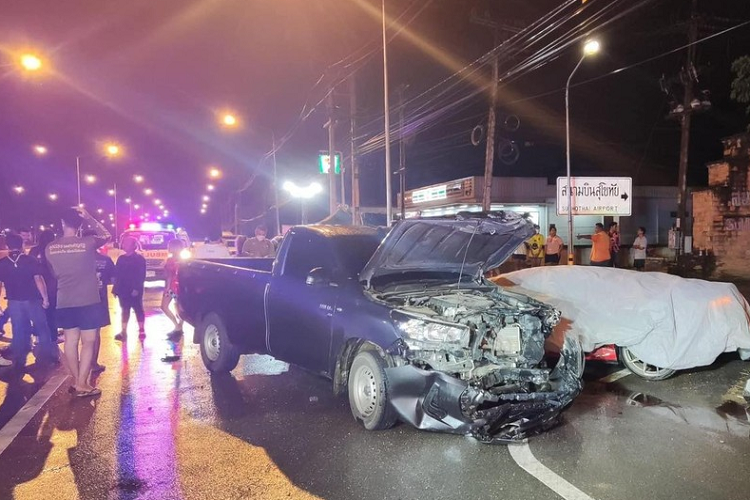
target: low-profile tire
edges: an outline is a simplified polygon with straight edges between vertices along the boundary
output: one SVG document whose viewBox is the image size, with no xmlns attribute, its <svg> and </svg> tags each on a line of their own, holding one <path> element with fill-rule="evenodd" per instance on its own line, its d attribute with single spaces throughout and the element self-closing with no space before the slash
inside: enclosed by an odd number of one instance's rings
<svg viewBox="0 0 750 500">
<path fill-rule="evenodd" d="M 224 373 L 229 372 L 237 366 L 239 360 L 240 354 L 239 350 L 230 341 L 228 336 L 226 327 L 220 315 L 213 313 L 209 313 L 203 319 L 199 327 L 200 337 L 200 350 L 202 359 L 204 364 L 209 371 L 216 373 Z"/>
<path fill-rule="evenodd" d="M 675 374 L 677 370 L 662 368 L 647 364 L 641 360 L 631 351 L 626 347 L 618 347 L 618 355 L 621 362 L 634 374 L 646 380 L 655 381 L 665 380 Z"/>
<path fill-rule="evenodd" d="M 348 394 L 351 411 L 354 417 L 368 430 L 382 430 L 390 428 L 396 423 L 397 417 L 388 400 L 388 382 L 385 370 L 387 365 L 381 356 L 375 351 L 365 350 L 358 353 L 352 362 L 348 378 Z"/>
</svg>

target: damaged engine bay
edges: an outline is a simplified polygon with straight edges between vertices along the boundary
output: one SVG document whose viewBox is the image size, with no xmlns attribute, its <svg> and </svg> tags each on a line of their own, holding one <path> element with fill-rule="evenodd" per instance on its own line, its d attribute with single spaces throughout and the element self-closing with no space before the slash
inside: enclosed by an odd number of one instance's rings
<svg viewBox="0 0 750 500">
<path fill-rule="evenodd" d="M 500 443 L 520 440 L 553 427 L 559 422 L 561 413 L 582 389 L 583 353 L 577 339 L 566 339 L 556 366 L 548 369 L 545 359 L 545 341 L 560 320 L 560 311 L 529 297 L 493 286 L 475 286 L 463 290 L 441 287 L 410 291 L 391 292 L 377 297 L 392 307 L 391 317 L 403 338 L 389 350 L 397 366 L 388 369 L 390 403 L 401 419 L 420 429 L 470 435 L 484 442 Z"/>
</svg>

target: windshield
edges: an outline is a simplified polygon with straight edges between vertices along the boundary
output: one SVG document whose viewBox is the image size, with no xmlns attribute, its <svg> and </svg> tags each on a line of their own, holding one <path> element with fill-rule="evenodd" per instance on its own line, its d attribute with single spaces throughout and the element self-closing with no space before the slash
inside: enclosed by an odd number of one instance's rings
<svg viewBox="0 0 750 500">
<path fill-rule="evenodd" d="M 144 250 L 166 250 L 169 242 L 170 241 L 176 238 L 175 233 L 168 231 L 128 231 L 123 234 L 121 241 L 126 237 L 131 237 L 137 240 L 139 244 L 139 249 Z"/>
<path fill-rule="evenodd" d="M 375 252 L 381 241 L 379 236 L 375 235 L 356 235 L 336 238 L 332 239 L 335 251 L 343 268 L 347 275 L 353 277 L 359 274 Z"/>
</svg>

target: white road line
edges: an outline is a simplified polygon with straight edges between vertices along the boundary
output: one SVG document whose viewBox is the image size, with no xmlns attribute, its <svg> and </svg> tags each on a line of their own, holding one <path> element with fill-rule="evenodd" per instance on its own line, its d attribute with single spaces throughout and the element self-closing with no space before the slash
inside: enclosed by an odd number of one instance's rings
<svg viewBox="0 0 750 500">
<path fill-rule="evenodd" d="M 598 382 L 603 383 L 611 383 L 628 376 L 632 374 L 631 370 L 625 369 L 620 370 L 599 379 Z"/>
<path fill-rule="evenodd" d="M 52 396 L 68 377 L 66 374 L 57 374 L 50 378 L 47 383 L 34 394 L 27 402 L 11 419 L 0 431 L 0 455 L 4 452 L 41 408 Z"/>
<path fill-rule="evenodd" d="M 560 496 L 566 500 L 595 500 L 546 467 L 536 459 L 527 443 L 520 444 L 509 444 L 508 447 L 510 455 L 519 466 Z"/>
</svg>

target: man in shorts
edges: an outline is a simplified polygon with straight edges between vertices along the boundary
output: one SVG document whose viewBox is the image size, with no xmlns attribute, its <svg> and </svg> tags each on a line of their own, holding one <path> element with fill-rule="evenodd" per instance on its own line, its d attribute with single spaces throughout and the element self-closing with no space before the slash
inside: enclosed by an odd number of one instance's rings
<svg viewBox="0 0 750 500">
<path fill-rule="evenodd" d="M 74 380 L 70 391 L 79 397 L 88 397 L 100 394 L 101 390 L 90 385 L 89 379 L 94 359 L 99 328 L 103 326 L 97 273 L 96 258 L 98 249 L 108 241 L 111 236 L 104 226 L 82 209 L 68 209 L 61 217 L 63 236 L 50 243 L 45 251 L 46 258 L 58 282 L 57 299 L 57 325 L 64 330 L 65 339 L 64 346 L 66 366 Z M 84 225 L 94 230 L 97 235 L 84 237 L 78 235 Z"/>
</svg>

